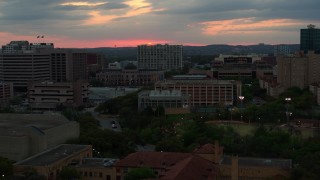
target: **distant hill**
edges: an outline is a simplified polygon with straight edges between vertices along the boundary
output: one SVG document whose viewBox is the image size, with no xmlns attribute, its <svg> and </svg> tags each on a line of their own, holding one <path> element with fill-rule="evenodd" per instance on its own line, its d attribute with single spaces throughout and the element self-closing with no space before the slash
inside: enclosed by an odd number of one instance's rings
<svg viewBox="0 0 320 180">
<path fill-rule="evenodd" d="M 183 52 L 184 56 L 205 55 L 231 54 L 246 54 L 250 53 L 263 54 L 273 54 L 274 50 L 274 45 L 260 44 L 256 45 L 250 45 L 246 46 L 240 45 L 233 46 L 229 45 L 218 45 L 196 46 L 184 46 L 183 48 Z M 120 48 L 100 47 L 102 48 L 97 48 L 87 49 L 90 51 L 97 52 L 101 52 L 107 56 L 105 57 L 112 57 L 127 58 L 131 59 L 136 57 L 137 52 L 137 48 L 135 47 L 118 47 Z M 290 49 L 294 52 L 299 50 L 299 44 L 289 44 Z"/>
</svg>

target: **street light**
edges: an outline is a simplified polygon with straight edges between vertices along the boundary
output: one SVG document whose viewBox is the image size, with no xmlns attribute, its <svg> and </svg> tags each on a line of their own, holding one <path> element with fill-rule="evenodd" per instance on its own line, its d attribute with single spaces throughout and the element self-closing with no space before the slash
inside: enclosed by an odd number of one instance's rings
<svg viewBox="0 0 320 180">
<path fill-rule="evenodd" d="M 286 99 L 285 97 L 286 105 L 286 112 L 287 124 L 289 127 L 289 113 L 288 109 L 289 107 L 289 103 L 291 100 L 290 96 L 289 98 L 288 96 Z"/>
<path fill-rule="evenodd" d="M 244 96 L 239 96 L 239 98 L 241 102 L 240 112 L 241 114 L 241 122 L 243 117 L 242 112 L 243 104 Z"/>
</svg>

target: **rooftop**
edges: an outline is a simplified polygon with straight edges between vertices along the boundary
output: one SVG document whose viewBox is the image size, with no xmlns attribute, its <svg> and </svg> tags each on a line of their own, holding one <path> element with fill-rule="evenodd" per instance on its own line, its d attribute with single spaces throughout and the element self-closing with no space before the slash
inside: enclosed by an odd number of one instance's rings
<svg viewBox="0 0 320 180">
<path fill-rule="evenodd" d="M 187 79 L 189 80 L 184 79 L 182 80 L 171 80 L 159 81 L 154 84 L 206 84 L 204 85 L 211 84 L 230 84 L 230 85 L 234 83 L 236 81 L 232 80 L 212 80 L 208 79 L 207 81 L 207 79 L 193 80 Z"/>
<path fill-rule="evenodd" d="M 0 136 L 24 136 L 26 131 L 30 128 L 36 128 L 39 132 L 49 129 L 65 124 L 70 123 L 76 123 L 71 121 L 70 121 L 60 114 L 55 113 L 47 114 L 15 114 L 11 113 L 13 114 L 1 114 L 0 117 Z"/>
<path fill-rule="evenodd" d="M 31 157 L 24 160 L 16 163 L 16 165 L 20 165 L 39 166 L 43 166 L 50 165 L 56 162 L 72 155 L 78 152 L 80 152 L 86 150 L 91 149 L 91 145 L 84 145 L 66 144 L 62 144 L 60 145 L 55 147 Z"/>
<path fill-rule="evenodd" d="M 86 158 L 82 159 L 82 165 L 81 163 L 80 167 L 107 167 L 114 166 L 112 165 L 118 161 L 118 159 L 106 158 L 105 158 Z"/>
</svg>

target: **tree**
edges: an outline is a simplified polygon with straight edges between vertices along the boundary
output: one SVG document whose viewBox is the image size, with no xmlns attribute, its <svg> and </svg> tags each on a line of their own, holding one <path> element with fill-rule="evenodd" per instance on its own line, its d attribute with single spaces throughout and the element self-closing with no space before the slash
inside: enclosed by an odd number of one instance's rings
<svg viewBox="0 0 320 180">
<path fill-rule="evenodd" d="M 63 167 L 59 175 L 60 179 L 63 180 L 71 180 L 80 179 L 80 175 L 76 168 L 72 167 Z"/>
<path fill-rule="evenodd" d="M 147 167 L 141 167 L 143 168 L 138 168 L 129 170 L 129 171 L 124 178 L 124 180 L 140 180 L 150 178 L 154 178 L 156 177 L 155 174 L 152 169 L 151 169 Z"/>
<path fill-rule="evenodd" d="M 3 175 L 8 176 L 12 175 L 13 171 L 12 162 L 6 158 L 0 157 L 0 175 Z"/>
</svg>

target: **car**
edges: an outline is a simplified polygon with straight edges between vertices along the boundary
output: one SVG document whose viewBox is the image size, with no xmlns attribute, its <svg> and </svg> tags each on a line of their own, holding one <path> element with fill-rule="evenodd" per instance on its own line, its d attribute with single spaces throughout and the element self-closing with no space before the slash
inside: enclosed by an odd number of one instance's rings
<svg viewBox="0 0 320 180">
<path fill-rule="evenodd" d="M 116 124 L 112 124 L 112 128 L 117 128 Z"/>
</svg>

